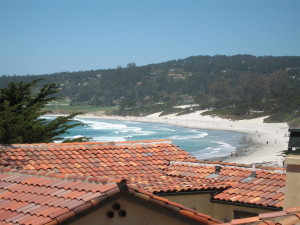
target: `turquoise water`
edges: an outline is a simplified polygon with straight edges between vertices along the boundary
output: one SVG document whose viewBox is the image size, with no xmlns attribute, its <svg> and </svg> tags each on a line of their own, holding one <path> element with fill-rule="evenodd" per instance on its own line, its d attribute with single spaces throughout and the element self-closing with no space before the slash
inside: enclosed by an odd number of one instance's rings
<svg viewBox="0 0 300 225">
<path fill-rule="evenodd" d="M 172 139 L 172 142 L 181 148 L 187 151 L 191 154 L 199 159 L 205 159 L 213 157 L 219 157 L 227 155 L 234 151 L 236 148 L 241 146 L 241 139 L 247 135 L 237 132 L 210 130 L 194 129 L 186 128 L 170 125 L 150 123 L 123 121 L 100 119 L 81 119 L 77 119 L 88 126 L 80 127 L 71 129 L 69 134 L 65 134 L 64 137 L 71 138 L 83 136 L 92 137 L 93 141 L 106 142 L 115 141 L 113 142 L 126 141 L 151 140 L 162 139 Z"/>
</svg>

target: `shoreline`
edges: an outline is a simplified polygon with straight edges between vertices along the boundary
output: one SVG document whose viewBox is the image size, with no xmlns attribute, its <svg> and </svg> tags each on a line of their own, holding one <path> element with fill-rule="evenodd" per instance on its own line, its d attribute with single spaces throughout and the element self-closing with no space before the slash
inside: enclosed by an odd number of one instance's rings
<svg viewBox="0 0 300 225">
<path fill-rule="evenodd" d="M 288 143 L 288 127 L 287 123 L 264 123 L 263 120 L 267 117 L 263 117 L 247 120 L 229 120 L 214 116 L 204 116 L 200 114 L 205 111 L 199 111 L 178 116 L 172 114 L 159 117 L 160 112 L 143 117 L 136 117 L 128 116 L 124 117 L 118 116 L 111 116 L 92 114 L 85 114 L 76 117 L 79 118 L 96 118 L 126 121 L 168 124 L 184 127 L 211 130 L 221 130 L 245 133 L 247 136 L 241 140 L 242 147 L 236 148 L 236 154 L 231 155 L 219 158 L 212 158 L 209 160 L 217 160 L 221 159 L 222 161 L 245 164 L 260 164 L 272 166 L 283 166 L 283 157 L 281 154 L 282 151 L 287 149 Z"/>
</svg>

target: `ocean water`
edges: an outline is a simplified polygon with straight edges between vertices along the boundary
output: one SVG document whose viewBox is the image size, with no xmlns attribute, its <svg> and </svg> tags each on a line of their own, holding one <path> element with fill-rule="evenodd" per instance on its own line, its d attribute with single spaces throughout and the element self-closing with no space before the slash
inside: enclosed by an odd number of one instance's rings
<svg viewBox="0 0 300 225">
<path fill-rule="evenodd" d="M 94 119 L 81 118 L 76 120 L 78 120 L 87 125 L 83 127 L 77 127 L 69 130 L 69 134 L 64 134 L 63 137 L 72 138 L 83 136 L 92 137 L 92 141 L 101 142 L 108 142 L 112 141 L 116 142 L 125 141 L 151 140 L 164 139 L 172 139 L 172 142 L 192 155 L 199 159 L 206 159 L 214 157 L 220 157 L 228 155 L 242 145 L 241 142 L 242 138 L 247 135 L 243 133 L 225 131 L 194 129 L 187 128 L 171 125 L 150 123 L 126 121 L 122 121 L 102 119 Z"/>
</svg>

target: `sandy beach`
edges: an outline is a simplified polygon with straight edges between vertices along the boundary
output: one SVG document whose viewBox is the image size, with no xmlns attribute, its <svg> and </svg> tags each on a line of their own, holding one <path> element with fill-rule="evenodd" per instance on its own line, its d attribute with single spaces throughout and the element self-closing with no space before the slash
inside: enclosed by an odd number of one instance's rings
<svg viewBox="0 0 300 225">
<path fill-rule="evenodd" d="M 287 149 L 288 141 L 288 127 L 287 123 L 264 123 L 263 120 L 267 117 L 263 117 L 249 120 L 237 120 L 239 121 L 224 119 L 218 117 L 200 115 L 205 111 L 198 111 L 193 113 L 177 116 L 173 114 L 159 117 L 159 113 L 152 114 L 145 117 L 131 117 L 109 116 L 96 116 L 92 114 L 81 115 L 80 117 L 111 119 L 116 120 L 122 120 L 170 124 L 180 126 L 192 128 L 207 129 L 222 130 L 240 132 L 248 134 L 246 139 L 241 141 L 247 146 L 243 149 L 239 149 L 233 154 L 222 160 L 229 162 L 249 164 L 257 164 L 283 166 L 283 160 L 282 151 Z"/>
</svg>

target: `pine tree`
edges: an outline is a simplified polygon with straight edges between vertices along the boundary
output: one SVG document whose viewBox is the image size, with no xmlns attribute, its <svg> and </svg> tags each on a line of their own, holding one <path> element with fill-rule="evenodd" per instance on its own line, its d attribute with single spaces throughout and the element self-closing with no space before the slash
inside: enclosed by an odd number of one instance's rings
<svg viewBox="0 0 300 225">
<path fill-rule="evenodd" d="M 33 89 L 41 79 L 38 79 L 26 84 L 22 82 L 16 83 L 11 83 L 5 88 L 0 90 L 0 144 L 25 143 L 48 143 L 64 139 L 58 136 L 65 133 L 68 133 L 67 130 L 74 127 L 84 125 L 81 123 L 72 119 L 80 113 L 73 113 L 67 116 L 61 116 L 49 121 L 41 117 L 49 112 L 44 109 L 45 105 L 54 100 L 59 99 L 53 95 L 58 92 L 57 85 L 53 84 L 45 84 L 37 93 L 33 93 Z"/>
</svg>

